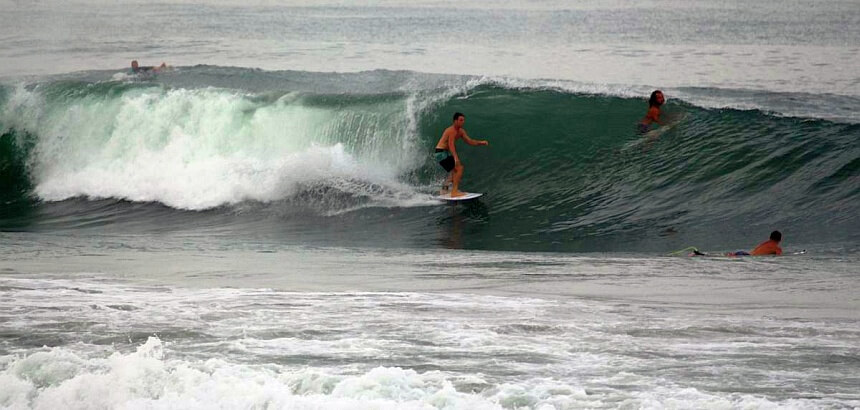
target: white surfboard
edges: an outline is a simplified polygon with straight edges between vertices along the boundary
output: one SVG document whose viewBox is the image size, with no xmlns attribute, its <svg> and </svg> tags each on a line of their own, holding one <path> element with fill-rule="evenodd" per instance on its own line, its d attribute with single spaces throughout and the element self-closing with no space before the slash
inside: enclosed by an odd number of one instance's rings
<svg viewBox="0 0 860 410">
<path fill-rule="evenodd" d="M 483 193 L 474 193 L 464 192 L 460 192 L 464 195 L 455 197 L 451 197 L 450 194 L 440 195 L 434 196 L 435 199 L 454 202 L 455 201 L 462 201 L 474 199 L 479 197 L 483 195 Z"/>
</svg>

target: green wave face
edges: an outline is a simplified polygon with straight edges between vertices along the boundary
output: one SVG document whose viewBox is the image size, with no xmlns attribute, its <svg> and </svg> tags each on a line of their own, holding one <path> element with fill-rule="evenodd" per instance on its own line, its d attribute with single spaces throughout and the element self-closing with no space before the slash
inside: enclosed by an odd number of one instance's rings
<svg viewBox="0 0 860 410">
<path fill-rule="evenodd" d="M 135 226 L 159 225 L 167 212 L 172 226 L 194 226 L 202 216 L 189 210 L 221 215 L 214 224 L 244 226 L 276 216 L 285 225 L 301 225 L 321 242 L 385 236 L 396 226 L 398 245 L 558 251 L 662 250 L 691 244 L 716 246 L 762 238 L 775 228 L 809 242 L 853 240 L 857 237 L 860 191 L 860 125 L 803 118 L 780 117 L 759 111 L 708 109 L 672 99 L 663 109 L 664 125 L 643 136 L 634 127 L 648 108 L 645 99 L 575 93 L 556 88 L 506 86 L 498 82 L 402 73 L 372 72 L 353 77 L 305 73 L 221 73 L 213 85 L 211 68 L 162 82 L 66 80 L 0 88 L 0 198 L 4 203 L 0 229 L 49 229 L 70 227 L 57 222 L 84 217 L 102 227 L 116 224 L 118 214 Z M 457 146 L 466 171 L 461 189 L 487 193 L 481 201 L 450 210 L 426 200 L 445 176 L 429 154 L 454 112 L 466 113 L 466 129 L 472 138 L 490 140 L 490 147 Z M 159 212 L 138 212 L 133 204 L 152 204 Z M 118 203 L 106 218 L 103 200 Z"/>
<path fill-rule="evenodd" d="M 772 229 L 799 229 L 808 239 L 827 241 L 856 237 L 860 175 L 857 164 L 860 157 L 860 126 L 816 120 L 774 117 L 758 111 L 710 110 L 681 103 L 664 106 L 663 115 L 672 124 L 642 136 L 633 133 L 634 123 L 643 116 L 648 106 L 641 100 L 573 94 L 552 91 L 516 90 L 489 87 L 476 90 L 467 99 L 451 99 L 439 111 L 445 113 L 459 111 L 467 114 L 466 128 L 471 136 L 491 140 L 491 149 L 462 147 L 461 157 L 466 169 L 464 189 L 491 193 L 492 206 L 489 212 L 493 222 L 482 233 L 489 249 L 499 247 L 546 249 L 648 249 L 647 238 L 653 238 L 665 250 L 666 242 L 725 243 L 729 237 L 763 237 Z M 438 134 L 448 118 L 432 118 L 421 131 Z"/>
</svg>

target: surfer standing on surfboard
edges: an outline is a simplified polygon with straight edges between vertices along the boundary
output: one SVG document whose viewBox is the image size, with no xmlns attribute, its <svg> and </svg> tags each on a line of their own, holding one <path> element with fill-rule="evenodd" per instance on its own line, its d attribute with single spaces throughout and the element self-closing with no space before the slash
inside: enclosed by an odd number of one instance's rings
<svg viewBox="0 0 860 410">
<path fill-rule="evenodd" d="M 453 124 L 449 127 L 445 129 L 440 139 L 436 145 L 434 157 L 439 164 L 448 172 L 448 176 L 439 195 L 444 195 L 448 189 L 449 185 L 453 184 L 450 194 L 451 198 L 465 195 L 459 191 L 459 184 L 464 172 L 464 168 L 457 153 L 455 143 L 457 139 L 461 139 L 471 146 L 488 146 L 488 140 L 474 140 L 469 138 L 463 126 L 465 119 L 464 114 L 457 112 L 453 114 Z"/>
</svg>

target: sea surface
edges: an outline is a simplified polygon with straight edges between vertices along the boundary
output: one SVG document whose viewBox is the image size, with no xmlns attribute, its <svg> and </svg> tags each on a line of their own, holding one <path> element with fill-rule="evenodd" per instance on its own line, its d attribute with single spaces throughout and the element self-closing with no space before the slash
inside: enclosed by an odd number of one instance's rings
<svg viewBox="0 0 860 410">
<path fill-rule="evenodd" d="M 855 409 L 860 408 L 860 27 L 860 1 L 441 1 L 20 1 L 0 0 L 0 408 L 5 409 Z M 466 170 L 461 188 L 486 195 L 454 206 L 433 200 L 445 176 L 430 153 L 455 112 L 464 112 L 469 136 L 490 141 L 489 147 L 457 146 Z M 665 125 L 641 136 L 634 127 L 647 110 L 647 96 L 657 88 L 666 94 Z M 784 257 L 725 257 L 726 252 L 751 249 L 775 230 L 783 232 Z M 131 74 L 133 58 L 145 66 L 170 65 L 157 73 Z M 688 258 L 694 247 L 710 256 Z"/>
</svg>

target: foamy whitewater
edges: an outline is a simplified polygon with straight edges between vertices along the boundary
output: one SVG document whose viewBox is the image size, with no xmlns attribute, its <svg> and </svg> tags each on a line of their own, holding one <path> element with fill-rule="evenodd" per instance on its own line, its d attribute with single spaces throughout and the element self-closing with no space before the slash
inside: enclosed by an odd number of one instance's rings
<svg viewBox="0 0 860 410">
<path fill-rule="evenodd" d="M 24 2 L 0 0 L 0 409 L 859 409 L 860 403 L 860 66 L 860 1 L 637 1 L 341 2 L 131 1 Z M 455 112 L 465 112 L 470 137 L 490 140 L 490 147 L 457 146 L 466 169 L 463 189 L 485 193 L 479 200 L 450 206 L 433 199 L 445 175 L 431 157 L 432 147 Z M 669 99 L 662 109 L 667 124 L 643 136 L 634 131 L 651 91 L 660 88 Z M 751 249 L 776 229 L 783 231 L 783 257 L 727 257 L 725 252 Z M 170 65 L 157 73 L 131 73 L 133 58 L 145 66 Z M 694 247 L 710 256 L 688 257 Z"/>
</svg>

